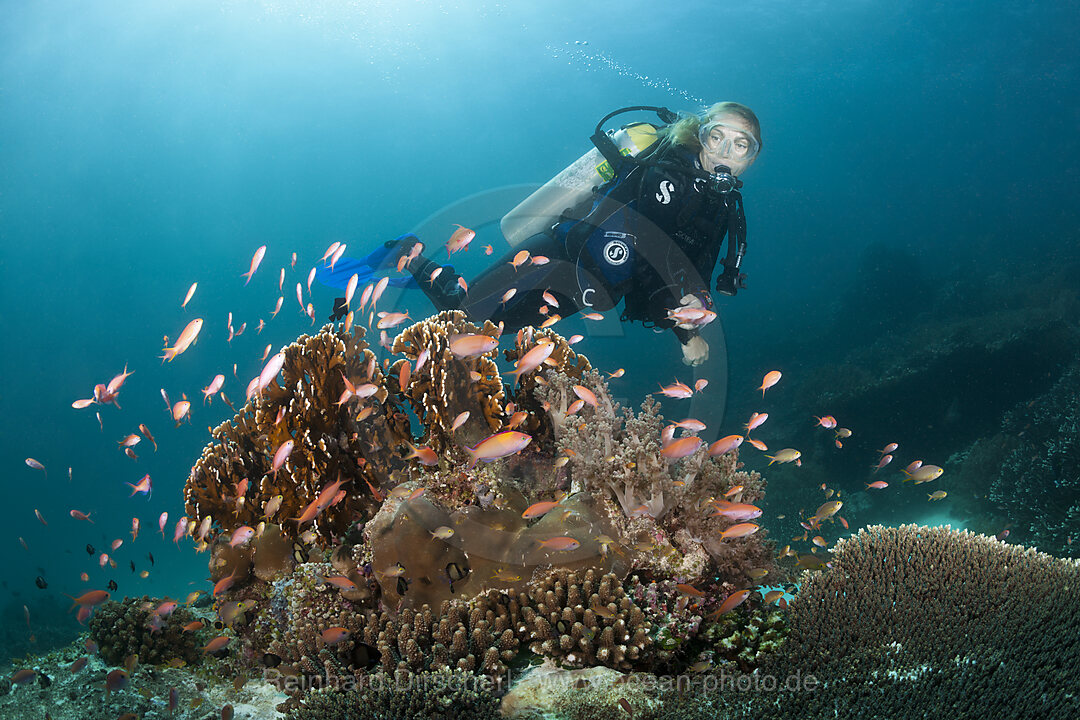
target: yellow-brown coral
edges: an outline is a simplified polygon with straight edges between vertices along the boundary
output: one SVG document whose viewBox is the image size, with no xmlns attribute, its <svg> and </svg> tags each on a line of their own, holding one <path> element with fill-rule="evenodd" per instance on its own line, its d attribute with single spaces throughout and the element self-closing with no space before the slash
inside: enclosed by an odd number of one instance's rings
<svg viewBox="0 0 1080 720">
<path fill-rule="evenodd" d="M 494 360 L 496 349 L 471 358 L 458 358 L 451 351 L 451 338 L 456 335 L 483 334 L 497 339 L 499 329 L 488 320 L 480 328 L 465 319 L 465 313 L 458 311 L 445 311 L 407 328 L 393 342 L 393 352 L 405 355 L 389 370 L 396 386 L 403 364 L 408 362 L 412 370 L 404 394 L 428 433 L 421 440 L 441 455 L 462 444 L 473 444 L 503 427 L 502 380 Z M 463 412 L 469 412 L 468 420 L 456 432 L 452 431 L 453 422 Z M 426 349 L 428 358 L 419 371 L 415 370 L 418 358 Z"/>
<path fill-rule="evenodd" d="M 186 512 L 197 524 L 209 516 L 222 533 L 246 525 L 254 527 L 265 517 L 266 503 L 281 494 L 281 505 L 271 519 L 282 524 L 284 533 L 293 536 L 308 528 L 293 522 L 330 482 L 343 479 L 344 498 L 325 510 L 310 526 L 324 542 L 343 534 L 356 516 L 372 513 L 377 507 L 367 486 L 378 488 L 387 484 L 390 473 L 405 466 L 395 449 L 410 437 L 407 417 L 384 387 L 384 377 L 359 327 L 349 334 L 327 325 L 314 336 L 303 336 L 283 350 L 285 359 L 281 374 L 260 393 L 251 397 L 237 415 L 212 430 L 213 442 L 206 446 L 191 472 L 185 487 Z M 338 403 L 346 386 L 345 377 L 356 387 L 370 382 L 378 389 L 371 397 Z M 276 448 L 289 439 L 295 443 L 292 453 L 276 473 L 270 465 Z"/>
</svg>

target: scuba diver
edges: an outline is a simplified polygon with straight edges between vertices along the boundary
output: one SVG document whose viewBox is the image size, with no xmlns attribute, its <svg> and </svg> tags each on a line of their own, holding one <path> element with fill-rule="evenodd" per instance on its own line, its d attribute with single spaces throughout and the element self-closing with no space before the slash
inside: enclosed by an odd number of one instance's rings
<svg viewBox="0 0 1080 720">
<path fill-rule="evenodd" d="M 680 116 L 664 107 L 636 106 L 613 111 L 599 122 L 591 139 L 596 147 L 530 196 L 502 219 L 501 228 L 511 247 L 505 256 L 466 285 L 451 267 L 417 254 L 406 265 L 413 278 L 393 278 L 390 285 L 420 288 L 438 310 L 460 309 L 472 319 L 504 323 L 503 333 L 539 325 L 556 313 L 563 318 L 578 312 L 606 311 L 624 302 L 621 319 L 672 331 L 680 342 L 684 364 L 699 365 L 707 360 L 709 347 L 698 330 L 713 317 L 710 283 L 725 235 L 729 243 L 714 290 L 731 297 L 746 285 L 741 266 L 746 250 L 746 226 L 739 177 L 753 164 L 761 148 L 761 125 L 751 109 L 735 102 L 719 102 L 699 114 Z M 326 284 L 344 288 L 343 279 L 360 269 L 367 280 L 373 268 L 390 266 L 417 244 L 417 237 L 410 234 L 389 242 L 361 261 L 342 258 L 332 276 L 322 268 L 317 276 Z M 620 113 L 644 110 L 655 112 L 665 124 L 633 123 L 616 132 L 604 131 L 603 124 Z M 347 311 L 343 297 L 336 300 L 332 319 L 340 319 Z"/>
</svg>

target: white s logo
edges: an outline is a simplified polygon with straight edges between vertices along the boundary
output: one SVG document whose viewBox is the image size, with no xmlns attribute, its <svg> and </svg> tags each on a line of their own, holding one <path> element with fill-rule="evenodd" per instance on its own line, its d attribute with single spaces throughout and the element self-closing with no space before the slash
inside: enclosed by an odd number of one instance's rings
<svg viewBox="0 0 1080 720">
<path fill-rule="evenodd" d="M 659 192 L 655 194 L 656 200 L 662 204 L 669 204 L 671 200 L 671 193 L 674 189 L 674 184 L 667 180 L 665 180 L 660 183 Z"/>
</svg>

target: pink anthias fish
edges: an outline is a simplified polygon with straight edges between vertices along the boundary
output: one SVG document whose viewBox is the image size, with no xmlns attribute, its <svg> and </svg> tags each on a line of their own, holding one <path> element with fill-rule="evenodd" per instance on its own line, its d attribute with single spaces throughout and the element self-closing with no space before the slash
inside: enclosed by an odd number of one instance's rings
<svg viewBox="0 0 1080 720">
<path fill-rule="evenodd" d="M 226 377 L 222 374 L 216 374 L 207 387 L 203 388 L 201 391 L 204 395 L 204 405 L 208 402 L 212 402 L 212 396 L 218 392 L 222 387 Z"/>
<path fill-rule="evenodd" d="M 679 399 L 685 399 L 690 398 L 693 394 L 693 390 L 688 386 L 681 382 L 676 382 L 666 387 L 662 386 L 660 392 L 667 397 Z"/>
<path fill-rule="evenodd" d="M 828 429 L 832 429 L 837 426 L 837 422 L 835 418 L 829 415 L 818 417 L 814 416 L 817 421 L 816 425 Z"/>
<path fill-rule="evenodd" d="M 469 468 L 474 467 L 481 460 L 488 462 L 515 454 L 521 451 L 532 441 L 532 437 L 528 434 L 516 431 L 504 431 L 490 436 L 471 448 L 464 448 L 470 457 Z"/>
<path fill-rule="evenodd" d="M 149 500 L 152 490 L 152 483 L 150 474 L 146 474 L 136 484 L 126 483 L 132 490 L 130 496 L 131 497 L 138 493 L 145 494 Z"/>
<path fill-rule="evenodd" d="M 483 354 L 495 349 L 499 343 L 498 339 L 487 335 L 479 334 L 457 334 L 451 336 L 449 346 L 452 353 L 458 358 L 472 357 Z"/>
<path fill-rule="evenodd" d="M 255 252 L 252 257 L 249 270 L 247 273 L 241 275 L 246 278 L 244 285 L 246 286 L 249 282 L 261 263 L 265 255 L 267 246 L 262 244 Z"/>
<path fill-rule="evenodd" d="M 268 361 L 267 361 L 259 375 L 257 385 L 257 390 L 260 394 L 275 379 L 282 368 L 286 359 L 284 351 L 274 354 Z"/>
<path fill-rule="evenodd" d="M 449 258 L 455 252 L 466 250 L 471 242 L 475 237 L 475 231 L 456 223 L 457 230 L 452 233 L 450 238 L 445 244 Z"/>
<path fill-rule="evenodd" d="M 555 348 L 554 342 L 545 339 L 537 342 L 538 344 L 525 353 L 515 364 L 515 369 L 508 374 L 515 375 L 515 385 L 519 382 L 522 375 L 535 369 L 541 365 L 551 355 Z"/>
<path fill-rule="evenodd" d="M 768 413 L 761 413 L 753 412 L 746 426 L 747 433 L 748 433 L 763 424 L 768 418 Z"/>
<path fill-rule="evenodd" d="M 662 449 L 661 454 L 670 460 L 675 460 L 683 458 L 693 454 L 702 446 L 703 442 L 701 438 L 694 436 L 680 438 L 669 443 Z"/>
<path fill-rule="evenodd" d="M 774 370 L 767 373 L 766 374 L 763 379 L 762 384 L 759 388 L 762 392 L 763 398 L 765 394 L 765 391 L 778 383 L 782 376 L 781 371 Z"/>
<path fill-rule="evenodd" d="M 716 457 L 728 453 L 741 445 L 744 439 L 742 435 L 729 435 L 718 440 L 711 444 L 708 450 L 709 456 Z"/>
<path fill-rule="evenodd" d="M 283 442 L 275 451 L 272 462 L 272 470 L 275 477 L 277 471 L 281 468 L 292 451 L 294 446 L 294 441 L 291 439 Z"/>
<path fill-rule="evenodd" d="M 164 348 L 164 353 L 161 357 L 163 361 L 167 361 L 171 362 L 175 357 L 184 352 L 195 342 L 203 326 L 203 319 L 197 318 L 188 323 L 188 324 L 181 333 L 174 346 Z"/>
</svg>

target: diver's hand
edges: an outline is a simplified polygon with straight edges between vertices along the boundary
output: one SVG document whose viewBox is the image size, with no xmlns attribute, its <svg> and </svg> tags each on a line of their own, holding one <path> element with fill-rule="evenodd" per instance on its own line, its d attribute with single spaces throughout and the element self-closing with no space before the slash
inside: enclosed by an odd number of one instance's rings
<svg viewBox="0 0 1080 720">
<path fill-rule="evenodd" d="M 709 353 L 709 347 L 706 341 L 701 337 L 696 335 L 688 339 L 686 343 L 681 345 L 684 365 L 693 366 L 697 366 L 702 364 L 708 359 Z"/>
<path fill-rule="evenodd" d="M 726 268 L 723 272 L 717 279 L 716 284 L 716 291 L 727 296 L 735 296 L 738 290 L 746 288 L 746 275 L 738 272 L 738 269 Z"/>
<path fill-rule="evenodd" d="M 348 311 L 348 306 L 344 297 L 335 298 L 334 302 L 333 311 L 329 317 L 329 320 L 334 321 L 339 321 L 347 315 Z"/>
</svg>

